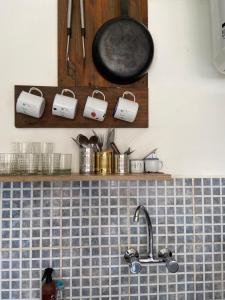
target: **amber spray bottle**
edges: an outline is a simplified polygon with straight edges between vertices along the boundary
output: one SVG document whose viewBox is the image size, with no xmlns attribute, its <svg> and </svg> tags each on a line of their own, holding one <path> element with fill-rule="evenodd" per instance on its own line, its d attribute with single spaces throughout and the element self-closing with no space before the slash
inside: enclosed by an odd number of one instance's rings
<svg viewBox="0 0 225 300">
<path fill-rule="evenodd" d="M 57 292 L 55 283 L 52 279 L 52 274 L 54 270 L 51 268 L 47 268 L 46 270 L 45 268 L 44 274 L 42 278 L 42 281 L 44 281 L 42 285 L 42 300 L 56 300 L 56 294 Z"/>
</svg>

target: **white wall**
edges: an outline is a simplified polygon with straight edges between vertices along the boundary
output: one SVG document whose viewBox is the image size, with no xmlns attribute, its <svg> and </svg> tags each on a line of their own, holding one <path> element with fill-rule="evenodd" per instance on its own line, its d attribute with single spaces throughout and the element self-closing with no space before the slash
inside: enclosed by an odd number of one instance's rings
<svg viewBox="0 0 225 300">
<path fill-rule="evenodd" d="M 150 30 L 153 36 L 156 50 L 154 62 L 151 67 L 149 76 L 150 100 L 150 129 L 138 129 L 134 130 L 124 129 L 117 130 L 117 142 L 121 150 L 130 145 L 137 150 L 134 157 L 141 157 L 155 147 L 159 148 L 159 154 L 165 164 L 164 171 L 183 176 L 196 176 L 225 175 L 225 90 L 224 86 L 225 78 L 218 74 L 211 64 L 211 37 L 208 0 L 149 0 L 149 16 Z M 20 140 L 29 141 L 54 141 L 57 145 L 57 151 L 74 153 L 74 169 L 78 170 L 77 153 L 77 148 L 71 140 L 71 136 L 75 136 L 80 132 L 89 134 L 90 130 L 68 129 L 15 129 L 14 124 L 14 84 L 41 85 L 57 85 L 57 0 L 0 0 L 0 108 L 0 152 L 9 151 L 11 142 Z"/>
</svg>

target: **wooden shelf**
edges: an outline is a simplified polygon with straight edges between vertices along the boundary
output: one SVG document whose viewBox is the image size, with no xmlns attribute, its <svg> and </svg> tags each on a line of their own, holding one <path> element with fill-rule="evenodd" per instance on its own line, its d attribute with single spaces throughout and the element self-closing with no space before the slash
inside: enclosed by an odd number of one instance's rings
<svg viewBox="0 0 225 300">
<path fill-rule="evenodd" d="M 100 175 L 83 175 L 75 173 L 70 174 L 72 175 L 57 175 L 49 176 L 45 175 L 19 176 L 0 176 L 0 182 L 28 182 L 55 181 L 81 181 L 102 180 L 168 180 L 172 179 L 171 175 L 163 173 L 134 174 L 118 175 L 114 174 L 110 175 L 104 175 L 106 176 Z"/>
</svg>

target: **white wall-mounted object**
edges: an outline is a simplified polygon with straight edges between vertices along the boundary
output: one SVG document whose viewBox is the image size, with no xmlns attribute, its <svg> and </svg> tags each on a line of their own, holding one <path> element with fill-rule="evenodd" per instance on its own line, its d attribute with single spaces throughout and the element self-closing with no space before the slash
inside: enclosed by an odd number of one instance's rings
<svg viewBox="0 0 225 300">
<path fill-rule="evenodd" d="M 58 116 L 70 119 L 74 119 L 75 117 L 78 101 L 75 96 L 75 93 L 71 90 L 67 89 L 63 89 L 61 93 L 62 94 L 56 94 L 54 100 L 52 108 L 52 114 Z M 64 95 L 64 93 L 70 93 L 72 96 L 73 97 Z"/>
<path fill-rule="evenodd" d="M 45 100 L 43 96 L 43 94 L 41 90 L 35 87 L 31 87 L 33 88 L 30 88 L 29 92 L 22 91 L 19 96 L 17 100 L 16 107 L 16 112 L 31 116 L 32 117 L 37 118 L 41 118 L 44 112 L 45 106 Z M 35 91 L 39 93 L 41 95 L 39 96 L 32 94 L 32 91 Z"/>
<path fill-rule="evenodd" d="M 225 74 L 225 0 L 210 0 L 211 23 L 212 31 L 213 56 L 213 62 L 216 68 L 220 73 Z"/>
</svg>

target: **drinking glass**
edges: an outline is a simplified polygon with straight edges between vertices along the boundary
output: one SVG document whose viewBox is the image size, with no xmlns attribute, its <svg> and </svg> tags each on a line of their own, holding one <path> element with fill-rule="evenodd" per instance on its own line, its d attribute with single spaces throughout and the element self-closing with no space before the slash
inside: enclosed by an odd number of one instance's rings
<svg viewBox="0 0 225 300">
<path fill-rule="evenodd" d="M 24 154 L 25 161 L 24 166 L 25 164 L 25 173 L 28 175 L 37 175 L 39 171 L 39 166 L 41 154 L 35 153 Z"/>
<path fill-rule="evenodd" d="M 49 175 L 58 174 L 60 169 L 60 158 L 61 154 L 57 153 L 53 153 L 51 154 L 41 154 L 41 163 L 39 166 L 39 171 L 42 173 L 40 174 Z M 41 170 L 40 168 L 41 166 Z"/>
<path fill-rule="evenodd" d="M 14 142 L 13 141 L 12 146 L 13 153 L 40 153 L 41 151 L 41 143 L 39 142 Z"/>
<path fill-rule="evenodd" d="M 60 174 L 71 174 L 71 168 L 72 158 L 72 154 L 61 154 L 60 161 Z"/>
<path fill-rule="evenodd" d="M 43 153 L 47 153 L 45 154 L 49 153 L 49 154 L 54 152 L 54 143 L 47 142 L 43 142 L 41 146 L 41 152 Z"/>
<path fill-rule="evenodd" d="M 16 155 L 14 154 L 1 153 L 0 156 L 0 175 L 12 175 L 16 174 L 17 168 L 17 162 Z"/>
</svg>

